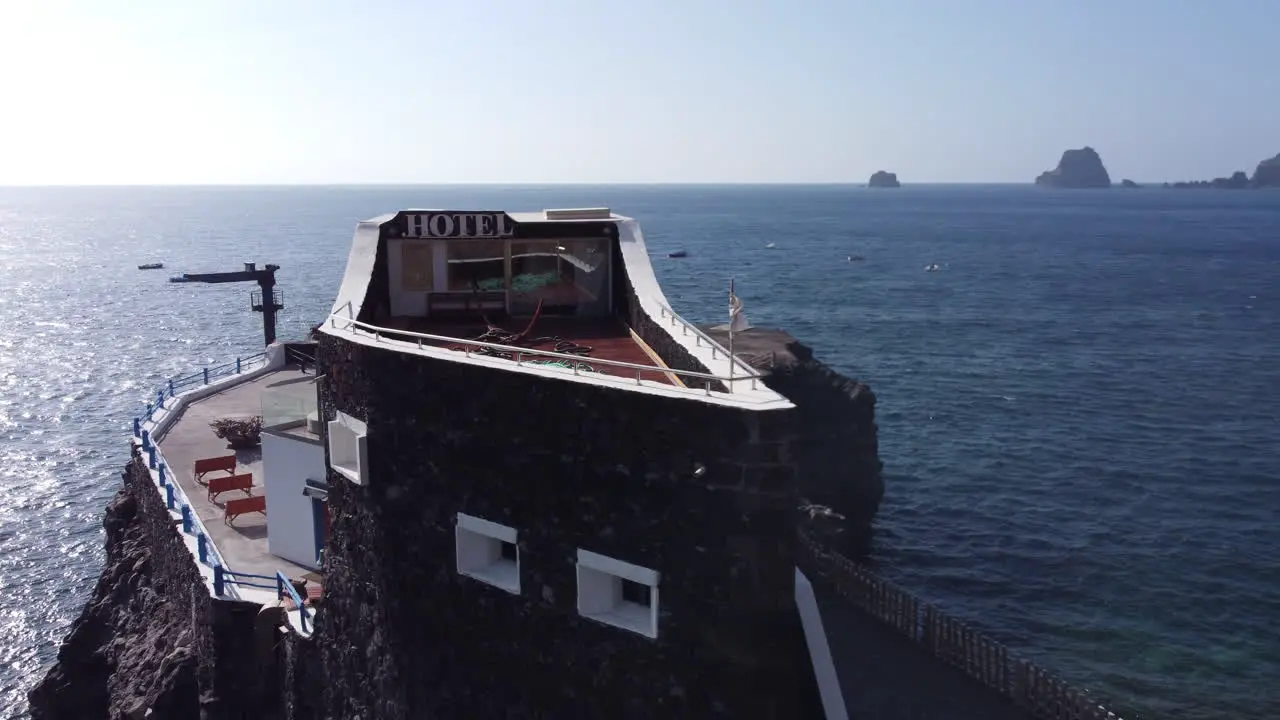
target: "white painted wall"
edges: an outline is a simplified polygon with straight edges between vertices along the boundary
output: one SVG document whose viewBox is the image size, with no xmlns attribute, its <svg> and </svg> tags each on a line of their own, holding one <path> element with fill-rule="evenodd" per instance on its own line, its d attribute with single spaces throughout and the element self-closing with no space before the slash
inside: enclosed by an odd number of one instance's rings
<svg viewBox="0 0 1280 720">
<path fill-rule="evenodd" d="M 302 495 L 306 478 L 321 480 L 326 477 L 323 445 L 264 432 L 262 436 L 263 470 L 266 486 L 268 518 L 268 549 L 272 554 L 306 567 L 317 568 L 316 558 L 314 518 L 311 498 Z"/>
</svg>

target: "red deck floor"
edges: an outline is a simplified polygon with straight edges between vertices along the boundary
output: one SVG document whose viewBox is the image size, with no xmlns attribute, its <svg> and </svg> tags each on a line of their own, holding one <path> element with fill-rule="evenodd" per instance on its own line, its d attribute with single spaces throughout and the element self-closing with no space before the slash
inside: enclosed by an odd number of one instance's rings
<svg viewBox="0 0 1280 720">
<path fill-rule="evenodd" d="M 626 325 L 616 318 L 570 318 L 540 317 L 524 338 L 514 344 L 531 351 L 522 355 L 523 360 L 538 360 L 537 351 L 549 352 L 564 351 L 575 347 L 588 349 L 577 353 L 587 368 L 604 374 L 635 379 L 637 370 L 592 363 L 593 358 L 649 366 L 655 369 L 640 371 L 641 379 L 672 384 L 671 378 L 632 336 Z M 483 322 L 461 322 L 450 320 L 435 320 L 419 317 L 396 317 L 386 323 L 388 327 L 422 333 L 465 339 L 479 339 L 488 329 Z M 495 321 L 495 325 L 510 333 L 519 333 L 529 324 L 529 318 L 510 318 Z M 437 346 L 458 347 L 460 352 L 463 346 L 440 342 Z M 497 338 L 487 338 L 489 342 L 508 344 Z M 554 358 L 544 358 L 548 362 L 561 362 Z"/>
</svg>

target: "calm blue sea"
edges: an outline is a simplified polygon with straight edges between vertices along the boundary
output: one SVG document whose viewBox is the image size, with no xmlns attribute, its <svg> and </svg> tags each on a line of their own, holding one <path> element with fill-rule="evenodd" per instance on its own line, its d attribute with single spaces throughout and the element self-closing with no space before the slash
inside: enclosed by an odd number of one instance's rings
<svg viewBox="0 0 1280 720">
<path fill-rule="evenodd" d="M 22 716 L 25 691 L 37 680 L 96 581 L 102 559 L 100 513 L 119 483 L 130 419 L 153 386 L 167 376 L 258 350 L 261 319 L 249 310 L 249 285 L 169 285 L 170 272 L 233 270 L 246 261 L 278 263 L 286 302 L 282 336 L 299 336 L 326 315 L 356 220 L 409 206 L 511 209 L 605 205 L 641 220 L 666 292 L 678 309 L 695 321 L 723 321 L 730 275 L 754 324 L 785 326 L 835 366 L 875 387 L 888 491 L 879 520 L 875 560 L 889 576 L 1002 639 L 1028 657 L 1151 718 L 1265 718 L 1280 704 L 1280 210 L 1280 193 L 1212 191 L 1056 191 L 1016 186 L 917 186 L 889 192 L 834 186 L 471 187 L 0 189 L 0 718 Z M 167 263 L 161 272 L 134 269 L 149 260 Z"/>
</svg>

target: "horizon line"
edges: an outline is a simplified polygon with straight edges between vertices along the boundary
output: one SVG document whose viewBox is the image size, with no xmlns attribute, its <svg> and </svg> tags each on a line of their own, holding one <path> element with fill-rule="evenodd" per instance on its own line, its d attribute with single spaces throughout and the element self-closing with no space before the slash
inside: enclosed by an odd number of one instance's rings
<svg viewBox="0 0 1280 720">
<path fill-rule="evenodd" d="M 203 182 L 157 183 L 34 183 L 28 184 L 0 183 L 0 189 L 92 189 L 115 188 L 123 189 L 156 188 L 293 188 L 297 187 L 360 188 L 435 187 L 608 187 L 649 186 L 672 187 L 712 187 L 735 186 L 770 187 L 785 186 L 834 186 L 873 189 L 902 189 L 898 188 L 870 188 L 866 181 L 585 181 L 508 182 L 489 181 L 468 182 Z M 918 186 L 1037 186 L 1033 181 L 920 181 L 901 183 L 901 187 Z M 1134 181 L 1153 185 L 1171 181 Z"/>
</svg>

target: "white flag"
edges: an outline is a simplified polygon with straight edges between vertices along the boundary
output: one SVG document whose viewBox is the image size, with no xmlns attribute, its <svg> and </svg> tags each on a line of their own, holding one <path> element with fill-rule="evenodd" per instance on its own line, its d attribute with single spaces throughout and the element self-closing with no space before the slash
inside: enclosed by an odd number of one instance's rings
<svg viewBox="0 0 1280 720">
<path fill-rule="evenodd" d="M 732 332 L 738 332 L 746 330 L 750 328 L 749 322 L 743 310 L 743 305 L 741 300 L 731 290 L 730 295 L 730 319 L 729 330 Z"/>
</svg>

